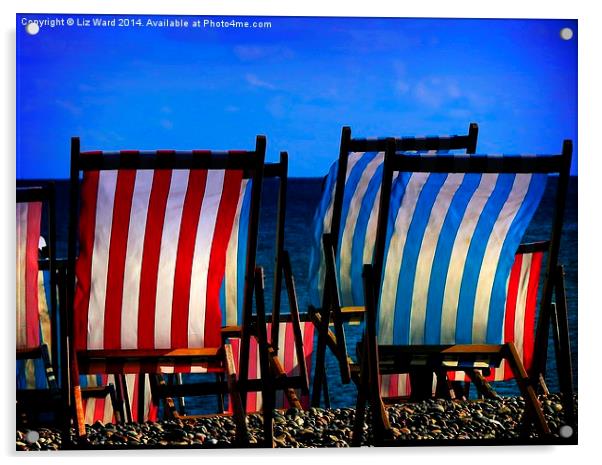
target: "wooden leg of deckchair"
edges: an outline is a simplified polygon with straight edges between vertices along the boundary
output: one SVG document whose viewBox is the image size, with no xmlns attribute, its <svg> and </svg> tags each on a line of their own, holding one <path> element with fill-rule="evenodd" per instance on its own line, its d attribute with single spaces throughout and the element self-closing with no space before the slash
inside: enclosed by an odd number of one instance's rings
<svg viewBox="0 0 602 465">
<path fill-rule="evenodd" d="M 224 412 L 225 410 L 224 397 L 222 393 L 218 393 L 217 396 L 217 407 L 219 412 Z M 217 373 L 216 376 L 216 382 L 221 383 L 223 383 L 224 379 L 223 377 L 223 373 Z"/>
<path fill-rule="evenodd" d="M 550 392 L 547 386 L 544 376 L 541 373 L 538 378 L 538 386 L 541 391 L 544 395 L 548 395 L 551 393 Z"/>
<path fill-rule="evenodd" d="M 73 389 L 74 402 L 75 418 L 75 428 L 78 436 L 82 437 L 86 435 L 85 423 L 85 419 L 81 389 L 81 387 L 78 382 Z"/>
<path fill-rule="evenodd" d="M 450 399 L 456 399 L 456 394 L 454 389 L 453 382 L 449 380 L 447 375 L 447 371 L 443 369 L 436 370 L 436 387 L 435 396 L 439 398 Z"/>
<path fill-rule="evenodd" d="M 239 444 L 244 445 L 248 445 L 249 441 L 249 436 L 247 427 L 245 411 L 244 410 L 236 376 L 236 373 L 232 348 L 230 344 L 224 344 L 225 368 L 229 395 L 232 402 L 233 416 L 236 427 L 236 439 Z"/>
<path fill-rule="evenodd" d="M 356 404 L 356 408 L 352 441 L 352 447 L 360 447 L 362 443 L 365 420 L 365 412 L 368 387 L 367 372 L 367 357 L 361 357 L 360 366 L 360 376 L 358 386 L 358 392 Z"/>
<path fill-rule="evenodd" d="M 477 390 L 478 393 L 483 397 L 487 399 L 499 399 L 499 396 L 483 376 L 479 370 L 470 370 L 466 372 L 466 373 Z"/>
<path fill-rule="evenodd" d="M 123 406 L 124 422 L 133 422 L 134 420 L 132 416 L 132 413 L 128 388 L 127 381 L 125 374 L 116 375 L 116 381 L 119 380 L 118 383 L 121 386 L 120 397 Z M 146 376 L 145 374 L 141 374 L 138 376 Z"/>
<path fill-rule="evenodd" d="M 569 334 L 567 306 L 564 281 L 564 270 L 562 266 L 558 266 L 556 276 L 555 288 L 556 292 L 556 304 L 552 308 L 552 318 L 553 330 L 555 342 L 558 377 L 565 410 L 565 419 L 568 425 L 575 426 L 575 412 L 571 352 Z"/>
<path fill-rule="evenodd" d="M 314 407 L 320 407 L 320 399 L 322 387 L 325 377 L 325 371 L 326 339 L 328 335 L 328 323 L 330 316 L 330 311 L 327 309 L 322 309 L 320 315 L 320 320 L 318 326 L 318 338 L 316 350 L 316 362 L 314 372 L 314 379 L 312 391 L 311 405 Z"/>
<path fill-rule="evenodd" d="M 545 434 L 549 434 L 550 430 L 535 392 L 524 367 L 519 357 L 514 344 L 511 342 L 503 345 L 503 357 L 509 361 L 511 368 L 525 402 L 525 419 L 530 418 L 534 423 L 539 432 Z"/>
<path fill-rule="evenodd" d="M 264 425 L 264 437 L 266 447 L 273 447 L 274 443 L 273 438 L 273 421 L 274 397 L 274 392 L 269 360 L 266 323 L 264 293 L 264 278 L 263 269 L 259 267 L 255 271 L 255 293 L 257 317 L 257 333 L 259 348 L 262 387 L 262 393 Z"/>
<path fill-rule="evenodd" d="M 411 393 L 411 401 L 422 401 L 432 397 L 433 371 L 429 368 L 416 368 L 410 373 Z"/>
<path fill-rule="evenodd" d="M 73 410 L 74 426 L 77 436 L 81 437 L 86 435 L 85 418 L 79 374 L 79 368 L 75 359 L 75 353 L 71 353 L 70 375 L 72 386 L 72 406 Z"/>
<path fill-rule="evenodd" d="M 363 358 L 367 361 L 368 381 L 368 395 L 370 399 L 373 430 L 373 434 L 375 439 L 375 445 L 392 438 L 392 431 L 389 422 L 387 413 L 380 392 L 379 374 L 380 370 L 378 347 L 378 343 L 376 333 L 376 299 L 374 271 L 372 265 L 364 265 L 363 272 L 363 278 L 365 298 L 366 314 L 366 327 L 364 345 L 365 357 Z M 432 388 L 432 371 L 431 373 L 431 390 Z"/>
<path fill-rule="evenodd" d="M 172 397 L 163 397 L 163 395 L 157 394 L 157 402 L 161 397 L 164 401 L 164 416 L 168 418 L 179 418 L 180 416 L 176 408 L 175 403 Z M 166 383 L 163 375 L 159 374 L 149 374 L 149 381 L 151 386 L 151 390 L 157 392 L 165 390 Z"/>
<path fill-rule="evenodd" d="M 269 355 L 270 369 L 270 373 L 272 377 L 271 381 L 275 381 L 275 379 L 284 378 L 288 377 L 273 347 L 269 347 L 268 353 Z M 302 408 L 301 402 L 300 402 L 295 389 L 291 388 L 284 389 L 284 393 L 291 407 L 301 410 Z"/>
</svg>

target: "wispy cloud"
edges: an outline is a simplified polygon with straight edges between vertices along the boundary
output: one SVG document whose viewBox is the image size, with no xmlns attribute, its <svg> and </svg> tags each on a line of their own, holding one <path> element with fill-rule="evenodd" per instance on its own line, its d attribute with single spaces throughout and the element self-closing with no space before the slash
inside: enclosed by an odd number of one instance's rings
<svg viewBox="0 0 602 465">
<path fill-rule="evenodd" d="M 173 129 L 174 124 L 173 123 L 170 119 L 161 119 L 160 122 L 160 124 L 164 129 L 169 130 Z"/>
<path fill-rule="evenodd" d="M 293 51 L 289 48 L 284 46 L 276 45 L 264 46 L 266 45 L 238 45 L 234 47 L 234 53 L 241 61 L 251 61 L 265 58 L 290 59 L 294 57 Z"/>
<path fill-rule="evenodd" d="M 276 86 L 271 83 L 261 79 L 254 74 L 246 74 L 245 79 L 252 87 L 269 89 L 270 90 L 275 90 Z"/>
<path fill-rule="evenodd" d="M 80 116 L 82 113 L 82 108 L 76 104 L 68 100 L 56 99 L 55 104 L 59 107 L 65 110 L 74 116 Z"/>
</svg>

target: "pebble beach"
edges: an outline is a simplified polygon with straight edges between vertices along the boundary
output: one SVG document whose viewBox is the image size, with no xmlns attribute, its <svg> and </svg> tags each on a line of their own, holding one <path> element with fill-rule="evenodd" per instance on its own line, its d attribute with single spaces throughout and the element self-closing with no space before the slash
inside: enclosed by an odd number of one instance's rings
<svg viewBox="0 0 602 465">
<path fill-rule="evenodd" d="M 520 397 L 506 397 L 493 400 L 456 401 L 439 399 L 432 399 L 421 402 L 391 405 L 387 407 L 394 437 L 399 443 L 429 440 L 447 441 L 468 440 L 509 440 L 518 439 L 521 433 L 521 419 L 524 412 L 524 400 Z M 87 427 L 87 438 L 78 440 L 77 447 L 110 448 L 187 448 L 225 448 L 234 446 L 235 428 L 232 419 L 226 416 L 209 416 L 195 419 L 176 419 L 144 423 L 106 424 L 97 423 Z M 350 447 L 355 411 L 351 408 L 328 409 L 312 408 L 306 411 L 294 409 L 274 412 L 274 439 L 276 447 L 287 448 L 326 447 Z M 30 434 L 24 429 L 16 431 L 16 450 L 61 450 L 61 437 L 58 430 L 47 428 L 36 429 L 39 436 Z M 540 396 L 544 413 L 553 435 L 560 438 L 560 429 L 564 424 L 564 410 L 558 395 Z M 262 416 L 251 414 L 248 418 L 251 445 L 263 445 Z M 366 424 L 363 445 L 370 446 L 375 443 Z M 529 437 L 537 440 L 537 433 L 531 432 Z"/>
</svg>

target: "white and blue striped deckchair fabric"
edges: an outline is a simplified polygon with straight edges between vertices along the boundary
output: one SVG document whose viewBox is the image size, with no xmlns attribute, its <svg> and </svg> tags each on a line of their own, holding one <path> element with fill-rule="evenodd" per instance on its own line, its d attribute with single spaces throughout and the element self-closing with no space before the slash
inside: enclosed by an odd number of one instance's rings
<svg viewBox="0 0 602 465">
<path fill-rule="evenodd" d="M 227 248 L 224 278 L 220 288 L 220 307 L 222 315 L 222 326 L 234 326 L 242 324 L 242 319 L 244 300 L 244 291 L 246 264 L 246 258 L 249 224 L 249 213 L 251 202 L 252 180 L 243 178 L 231 233 Z"/>
<path fill-rule="evenodd" d="M 504 339 L 503 328 L 508 280 L 518 246 L 545 190 L 547 174 L 478 174 L 400 173 L 394 180 L 392 186 L 377 322 L 378 341 L 380 345 L 464 344 L 501 344 Z"/>
<path fill-rule="evenodd" d="M 374 240 L 377 222 L 384 156 L 384 152 L 351 152 L 348 157 L 347 170 L 341 213 L 341 222 L 337 246 L 336 267 L 341 303 L 343 307 L 364 305 L 363 291 L 361 286 L 353 285 L 362 281 L 362 267 L 364 263 L 371 263 L 374 249 Z M 322 196 L 315 214 L 312 229 L 312 246 L 310 251 L 309 282 L 310 304 L 317 308 L 322 306 L 325 266 L 322 239 L 323 234 L 330 233 L 332 220 L 334 197 L 338 167 L 338 160 L 331 167 L 325 180 Z M 450 151 L 413 152 L 415 153 L 444 154 Z M 445 135 L 438 138 L 445 139 Z"/>
</svg>

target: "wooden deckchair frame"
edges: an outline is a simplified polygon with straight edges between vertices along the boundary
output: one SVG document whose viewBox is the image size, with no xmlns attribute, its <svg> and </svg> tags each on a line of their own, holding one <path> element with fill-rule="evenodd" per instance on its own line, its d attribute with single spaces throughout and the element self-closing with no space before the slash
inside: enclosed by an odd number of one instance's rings
<svg viewBox="0 0 602 465">
<path fill-rule="evenodd" d="M 354 445 L 361 445 L 366 400 L 371 404 L 372 424 L 375 438 L 386 440 L 392 438 L 388 417 L 380 394 L 378 379 L 379 374 L 407 372 L 409 354 L 427 355 L 427 366 L 441 366 L 442 357 L 468 355 L 474 356 L 486 355 L 508 360 L 525 401 L 527 415 L 541 432 L 548 435 L 550 431 L 536 396 L 534 386 L 539 376 L 535 376 L 541 369 L 541 347 L 545 346 L 541 338 L 541 326 L 549 323 L 552 314 L 556 315 L 555 321 L 561 322 L 551 301 L 554 285 L 559 280 L 557 270 L 560 235 L 562 227 L 572 154 L 572 141 L 564 140 L 561 155 L 526 157 L 411 157 L 395 152 L 394 141 L 389 139 L 385 156 L 373 265 L 365 265 L 363 274 L 366 309 L 366 330 L 358 351 L 360 358 L 360 371 L 354 435 Z M 497 345 L 471 345 L 462 344 L 442 346 L 427 345 L 387 346 L 378 345 L 376 323 L 378 303 L 377 294 L 381 282 L 393 171 L 405 172 L 448 173 L 559 173 L 555 211 L 552 226 L 552 236 L 549 243 L 547 263 L 535 344 L 532 376 L 530 380 L 519 358 L 513 343 Z M 570 368 L 570 354 L 565 354 L 569 346 L 567 326 L 554 331 L 560 338 L 557 350 L 564 349 L 563 369 Z M 571 373 L 562 372 L 563 386 L 571 379 Z"/>
<path fill-rule="evenodd" d="M 467 135 L 456 135 L 448 137 L 408 137 L 392 139 L 352 139 L 351 134 L 351 127 L 342 127 L 337 176 L 335 185 L 330 233 L 324 235 L 322 239 L 326 265 L 322 306 L 319 310 L 310 305 L 309 312 L 318 331 L 318 340 L 311 402 L 312 406 L 319 407 L 322 391 L 329 406 L 325 367 L 325 357 L 326 347 L 330 348 L 337 358 L 343 384 L 349 383 L 353 377 L 357 379 L 358 367 L 353 364 L 348 354 L 343 323 L 348 321 L 363 319 L 364 307 L 341 307 L 338 296 L 338 287 L 335 263 L 345 187 L 348 159 L 350 152 L 386 152 L 388 140 L 392 140 L 396 151 L 466 150 L 468 154 L 475 153 L 478 135 L 478 124 L 470 123 Z M 330 324 L 334 325 L 334 334 L 329 328 Z"/>
<path fill-rule="evenodd" d="M 57 271 L 56 248 L 55 185 L 51 182 L 45 182 L 34 185 L 17 182 L 16 203 L 40 202 L 46 207 L 48 235 L 47 240 L 48 257 L 39 259 L 38 264 L 39 271 L 48 270 L 50 279 L 50 299 L 48 303 L 49 316 L 51 323 L 51 354 L 48 349 L 48 345 L 42 342 L 38 348 L 28 349 L 17 349 L 16 356 L 17 360 L 41 358 L 44 363 L 45 373 L 52 399 L 53 409 L 59 422 L 66 405 L 65 401 L 68 391 L 66 379 L 63 373 L 60 385 L 58 381 L 59 370 L 67 365 L 65 356 L 64 343 L 59 343 L 59 337 L 63 333 L 56 323 L 59 309 L 57 302 Z M 46 395 L 41 395 L 40 390 L 34 389 L 16 392 L 18 400 L 44 408 L 49 400 Z M 63 432 L 68 431 L 65 425 L 60 425 Z M 63 324 L 64 317 L 58 320 Z"/>
<path fill-rule="evenodd" d="M 251 198 L 248 246 L 245 274 L 242 333 L 243 345 L 249 342 L 249 326 L 252 315 L 252 302 L 260 201 L 266 145 L 266 136 L 257 136 L 255 151 L 217 152 L 173 151 L 169 157 L 162 156 L 160 151 L 141 151 L 123 158 L 119 152 L 87 153 L 82 156 L 79 137 L 71 138 L 70 203 L 70 210 L 73 214 L 79 210 L 80 172 L 123 169 L 152 170 L 198 169 L 217 170 L 232 169 L 243 170 L 243 177 L 253 179 Z M 221 392 L 225 387 L 233 398 L 234 418 L 237 428 L 237 441 L 242 444 L 248 444 L 248 435 L 244 410 L 240 398 L 239 384 L 235 373 L 231 345 L 225 344 L 218 348 L 187 349 L 159 351 L 130 350 L 126 351 L 96 350 L 77 353 L 73 346 L 74 328 L 70 324 L 69 331 L 70 345 L 69 350 L 71 379 L 74 384 L 79 382 L 79 363 L 83 360 L 96 358 L 138 361 L 151 359 L 159 363 L 186 362 L 214 362 L 220 364 L 226 375 L 225 384 L 216 382 L 209 386 L 181 386 L 190 389 L 189 395 L 201 395 Z M 69 223 L 67 286 L 67 303 L 69 311 L 73 311 L 75 288 L 75 270 L 78 215 L 72 214 Z M 77 384 L 71 388 L 71 405 L 74 410 L 74 417 L 76 429 L 79 435 L 85 435 L 82 414 L 81 396 Z M 144 390 L 144 376 L 142 376 L 140 389 Z M 139 413 L 143 415 L 144 408 Z"/>
<path fill-rule="evenodd" d="M 308 380 L 308 372 L 305 359 L 296 291 L 289 254 L 285 249 L 285 228 L 288 178 L 288 152 L 281 152 L 279 163 L 265 163 L 264 168 L 264 179 L 277 178 L 279 183 L 278 192 L 274 270 L 274 283 L 272 297 L 272 314 L 266 315 L 265 311 L 264 286 L 264 271 L 262 267 L 257 267 L 255 273 L 255 291 L 257 310 L 257 315 L 254 319 L 253 331 L 259 342 L 261 373 L 268 373 L 267 377 L 260 380 L 248 380 L 248 365 L 241 362 L 248 359 L 248 345 L 242 345 L 239 366 L 241 386 L 241 392 L 263 391 L 264 436 L 267 444 L 271 447 L 273 443 L 272 412 L 275 402 L 275 390 L 284 390 L 289 402 L 294 408 L 302 409 L 294 389 L 300 389 L 304 393 L 309 393 Z M 292 321 L 296 354 L 299 365 L 300 374 L 296 376 L 288 376 L 278 358 L 279 322 Z M 291 313 L 287 315 L 280 314 L 283 279 L 287 294 Z M 222 333 L 224 338 L 231 337 L 242 338 L 241 327 L 224 327 Z M 265 323 L 272 322 L 270 342 L 265 333 Z M 246 405 L 246 395 L 243 395 L 243 405 Z M 247 352 L 242 351 L 246 346 Z"/>
</svg>

